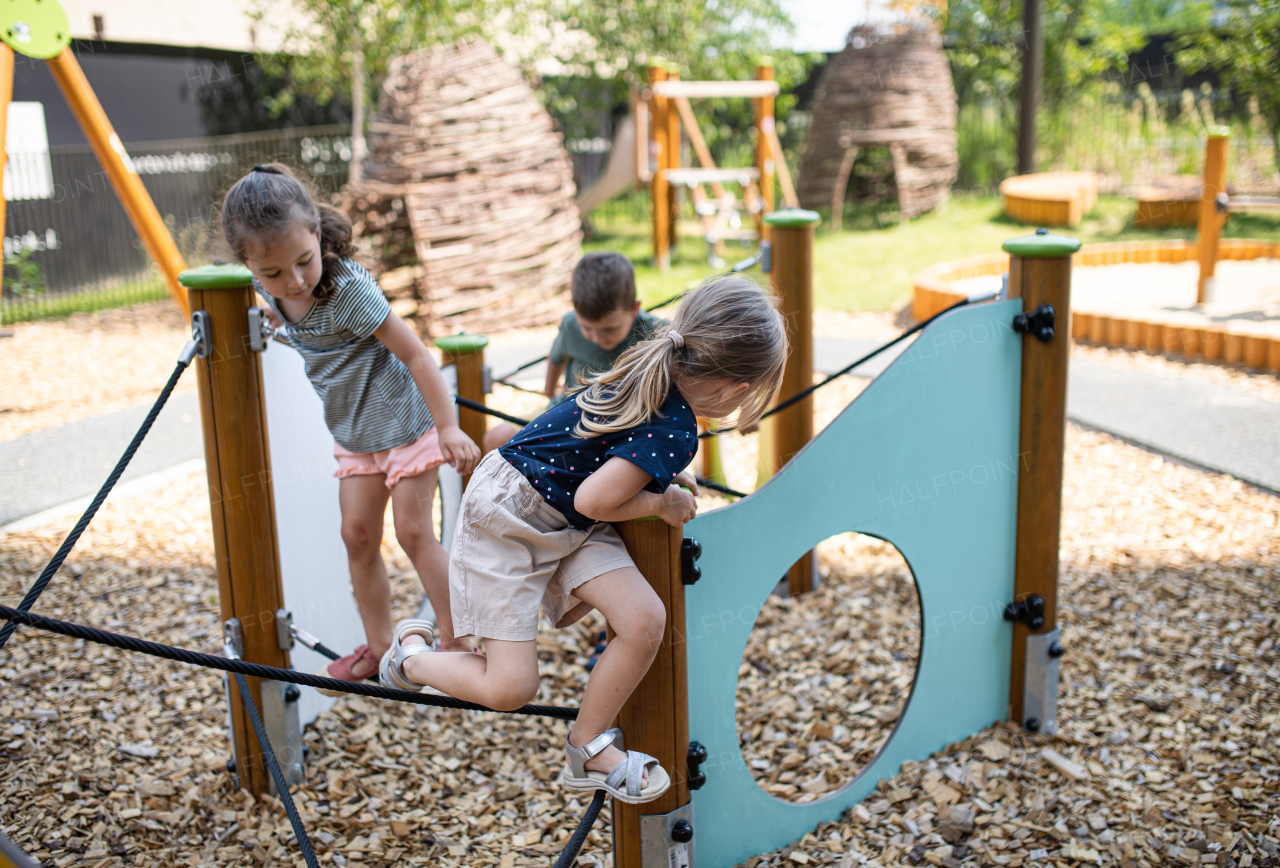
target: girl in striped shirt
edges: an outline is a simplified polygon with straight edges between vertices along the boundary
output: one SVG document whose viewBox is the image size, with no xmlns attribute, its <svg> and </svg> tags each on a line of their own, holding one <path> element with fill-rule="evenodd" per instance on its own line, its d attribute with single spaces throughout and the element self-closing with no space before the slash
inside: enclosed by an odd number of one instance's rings
<svg viewBox="0 0 1280 868">
<path fill-rule="evenodd" d="M 274 326 L 282 326 L 305 363 L 307 376 L 323 403 L 326 423 L 334 438 L 342 525 L 353 589 L 368 643 L 322 668 L 320 675 L 355 682 L 374 675 L 392 637 L 389 577 L 380 554 L 385 506 L 391 499 L 397 538 L 413 564 L 437 616 L 441 650 L 470 650 L 469 643 L 454 638 L 449 603 L 447 554 L 433 534 L 431 513 L 438 466 L 448 461 L 460 474 L 470 474 L 481 456 L 478 447 L 461 430 L 440 370 L 420 339 L 392 310 L 373 277 L 353 259 L 352 226 L 341 210 L 316 202 L 308 189 L 282 163 L 256 166 L 229 190 L 222 207 L 222 229 L 232 252 L 253 274 L 255 288 L 266 300 Z"/>
</svg>

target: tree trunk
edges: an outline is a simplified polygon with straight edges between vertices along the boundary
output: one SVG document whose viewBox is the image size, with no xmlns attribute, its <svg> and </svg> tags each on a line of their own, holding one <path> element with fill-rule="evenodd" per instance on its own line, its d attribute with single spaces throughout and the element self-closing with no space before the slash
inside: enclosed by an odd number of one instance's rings
<svg viewBox="0 0 1280 868">
<path fill-rule="evenodd" d="M 358 19 L 353 29 L 353 38 L 355 42 L 353 49 L 352 74 L 352 118 L 351 157 L 349 165 L 349 184 L 360 184 L 363 179 L 363 163 L 366 152 L 364 129 L 365 99 L 364 74 L 364 58 Z"/>
</svg>

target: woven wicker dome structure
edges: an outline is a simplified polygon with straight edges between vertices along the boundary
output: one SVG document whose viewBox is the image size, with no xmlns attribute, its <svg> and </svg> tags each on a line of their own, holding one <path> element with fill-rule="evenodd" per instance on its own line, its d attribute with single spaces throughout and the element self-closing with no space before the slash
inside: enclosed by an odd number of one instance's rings
<svg viewBox="0 0 1280 868">
<path fill-rule="evenodd" d="M 803 208 L 829 208 L 842 201 L 857 152 L 871 145 L 887 145 L 892 153 L 893 179 L 904 220 L 929 211 L 946 198 L 959 170 L 955 131 L 957 105 L 954 87 L 939 35 L 928 25 L 857 26 L 847 36 L 845 48 L 827 63 L 815 92 L 811 124 L 799 170 L 798 195 Z"/>
<path fill-rule="evenodd" d="M 574 199 L 573 167 L 562 138 L 522 75 L 483 41 L 473 40 L 421 50 L 395 60 L 384 83 L 376 115 L 371 119 L 362 182 L 347 188 L 343 201 L 380 272 L 381 282 L 395 309 L 425 335 L 488 330 L 551 323 L 567 309 L 570 277 L 580 253 L 581 223 Z"/>
</svg>

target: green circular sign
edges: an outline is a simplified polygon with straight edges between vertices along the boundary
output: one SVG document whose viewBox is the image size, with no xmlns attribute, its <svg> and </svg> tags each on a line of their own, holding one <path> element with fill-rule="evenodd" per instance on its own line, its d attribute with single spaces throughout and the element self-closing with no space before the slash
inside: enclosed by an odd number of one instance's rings
<svg viewBox="0 0 1280 868">
<path fill-rule="evenodd" d="M 436 347 L 447 353 L 456 354 L 479 351 L 488 345 L 489 340 L 486 336 L 461 333 L 454 335 L 444 336 L 434 341 Z"/>
<path fill-rule="evenodd" d="M 69 24 L 66 14 L 56 0 L 6 0 L 0 7 L 0 39 L 18 54 L 38 59 L 49 59 L 57 56 L 69 45 L 71 40 Z"/>
<path fill-rule="evenodd" d="M 179 276 L 179 283 L 187 289 L 206 290 L 239 288 L 252 284 L 252 275 L 249 269 L 243 265 L 237 263 L 233 264 L 214 264 L 184 271 Z"/>
<path fill-rule="evenodd" d="M 1004 251 L 1013 255 L 1028 258 L 1060 258 L 1069 257 L 1080 249 L 1082 243 L 1076 238 L 1049 233 L 1042 229 L 1035 234 L 1006 241 L 1001 247 Z"/>
<path fill-rule="evenodd" d="M 779 209 L 768 214 L 763 218 L 765 223 L 771 227 L 784 228 L 800 228 L 815 225 L 820 221 L 820 216 L 817 212 L 801 209 Z"/>
</svg>

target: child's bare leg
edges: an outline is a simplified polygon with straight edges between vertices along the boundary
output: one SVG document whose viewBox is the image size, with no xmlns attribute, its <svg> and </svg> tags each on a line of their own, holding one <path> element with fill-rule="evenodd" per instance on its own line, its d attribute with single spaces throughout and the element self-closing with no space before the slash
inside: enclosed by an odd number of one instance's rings
<svg viewBox="0 0 1280 868">
<path fill-rule="evenodd" d="M 380 474 L 350 476 L 340 479 L 340 505 L 342 516 L 341 535 L 347 550 L 352 586 L 365 631 L 367 644 L 374 656 L 380 656 L 390 647 L 392 634 L 389 578 L 380 553 L 385 508 L 389 494 L 385 486 L 385 477 Z"/>
<path fill-rule="evenodd" d="M 433 531 L 433 500 L 437 487 L 437 469 L 432 469 L 416 476 L 402 478 L 391 491 L 395 528 L 398 541 L 412 562 L 437 618 L 437 633 L 442 651 L 468 651 L 472 648 L 468 642 L 455 639 L 449 601 L 448 556 Z"/>
<path fill-rule="evenodd" d="M 535 641 L 514 641 L 486 639 L 487 655 L 430 653 L 415 655 L 404 662 L 404 674 L 415 682 L 428 685 L 457 698 L 482 704 L 501 711 L 513 711 L 536 697 L 539 682 Z M 405 637 L 404 644 L 411 644 L 422 639 L 411 639 L 413 633 Z"/>
<path fill-rule="evenodd" d="M 580 710 L 568 740 L 574 747 L 581 747 L 607 730 L 625 703 L 647 672 L 656 654 L 665 629 L 666 613 L 661 601 L 637 569 L 631 567 L 608 572 L 580 586 L 573 591 L 574 596 L 602 612 L 615 634 L 594 668 L 587 683 Z M 612 746 L 585 763 L 588 769 L 608 773 L 626 756 Z"/>
</svg>

